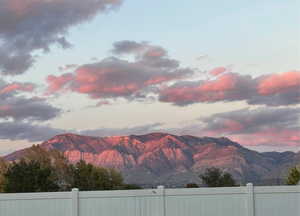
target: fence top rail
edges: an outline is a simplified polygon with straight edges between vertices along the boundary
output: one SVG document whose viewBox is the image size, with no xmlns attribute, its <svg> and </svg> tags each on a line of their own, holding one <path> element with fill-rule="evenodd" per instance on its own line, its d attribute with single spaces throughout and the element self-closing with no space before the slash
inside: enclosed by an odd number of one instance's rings
<svg viewBox="0 0 300 216">
<path fill-rule="evenodd" d="M 156 189 L 134 190 L 127 190 L 105 191 L 84 191 L 78 192 L 79 199 L 100 198 L 115 198 L 138 197 L 158 197 L 163 195 L 170 196 L 179 196 L 214 195 L 235 195 L 244 194 L 248 193 L 247 187 L 243 186 L 243 187 L 214 188 L 210 188 L 174 189 L 166 189 L 162 188 Z M 72 192 L 52 192 L 50 193 L 26 193 L 10 194 L 0 193 L 0 201 L 17 200 L 32 200 L 55 199 L 72 199 Z M 300 193 L 300 186 L 255 186 L 253 189 L 254 194 L 265 194 L 288 193 Z"/>
<path fill-rule="evenodd" d="M 53 199 L 71 199 L 71 192 L 51 192 L 47 193 L 5 193 L 1 194 L 0 192 L 0 201 L 19 200 L 34 200 Z"/>
<path fill-rule="evenodd" d="M 229 195 L 240 194 L 244 194 L 247 192 L 246 187 L 229 187 L 225 188 L 197 188 L 185 189 L 187 188 L 181 189 L 166 189 L 165 193 L 167 197 L 168 196 L 181 196 L 200 195 Z"/>
<path fill-rule="evenodd" d="M 278 193 L 300 193 L 300 186 L 258 186 L 254 187 L 254 193 L 256 194 L 260 194 L 273 193 L 271 194 Z"/>
<path fill-rule="evenodd" d="M 155 197 L 163 195 L 163 190 L 159 189 L 147 189 L 143 190 L 126 190 L 106 191 L 85 191 L 79 192 L 79 198 L 83 199 L 94 198 L 120 198 L 125 197 L 123 198 L 130 197 Z"/>
</svg>

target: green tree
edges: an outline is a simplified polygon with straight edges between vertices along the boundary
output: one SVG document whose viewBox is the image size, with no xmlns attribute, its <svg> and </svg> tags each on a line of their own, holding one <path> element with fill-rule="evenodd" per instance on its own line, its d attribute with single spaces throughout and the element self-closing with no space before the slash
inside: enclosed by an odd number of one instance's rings
<svg viewBox="0 0 300 216">
<path fill-rule="evenodd" d="M 108 169 L 100 167 L 93 166 L 92 164 L 88 164 L 84 161 L 79 161 L 73 168 L 73 175 L 74 181 L 72 187 L 77 188 L 84 191 L 97 190 L 109 190 L 120 189 L 124 186 L 123 181 L 122 175 L 117 171 L 113 169 Z"/>
<path fill-rule="evenodd" d="M 4 192 L 5 176 L 4 176 L 7 171 L 9 164 L 2 158 L 0 158 L 0 193 L 3 192 Z"/>
<path fill-rule="evenodd" d="M 59 188 L 58 184 L 54 181 L 52 177 L 54 172 L 54 170 L 48 167 L 43 167 L 39 161 L 33 161 L 27 162 L 24 160 L 18 161 L 20 162 L 15 162 L 9 167 L 7 171 L 4 175 L 5 176 L 4 191 L 6 193 L 12 193 L 35 192 L 48 192 L 57 191 Z"/>
<path fill-rule="evenodd" d="M 300 179 L 300 172 L 298 168 L 296 167 L 294 167 L 290 169 L 289 172 L 286 182 L 287 185 L 297 185 L 299 183 Z"/>
<path fill-rule="evenodd" d="M 59 190 L 62 191 L 70 190 L 73 183 L 73 171 L 72 167 L 66 157 L 59 151 L 54 149 L 48 150 L 47 150 L 43 148 L 38 145 L 33 145 L 33 146 L 25 151 L 23 159 L 27 162 L 34 161 L 38 161 L 44 169 L 45 168 L 53 169 L 56 171 L 52 173 L 52 178 L 59 186 Z"/>
<path fill-rule="evenodd" d="M 202 180 L 205 185 L 209 187 L 232 187 L 237 186 L 237 185 L 230 173 L 224 172 L 221 170 L 217 168 L 213 167 L 214 168 L 210 168 L 206 169 L 205 173 L 199 176 Z"/>
</svg>

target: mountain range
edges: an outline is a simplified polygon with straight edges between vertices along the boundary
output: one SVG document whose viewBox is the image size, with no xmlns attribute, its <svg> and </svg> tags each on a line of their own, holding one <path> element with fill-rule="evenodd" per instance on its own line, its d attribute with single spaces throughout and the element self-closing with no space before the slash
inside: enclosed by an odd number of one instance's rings
<svg viewBox="0 0 300 216">
<path fill-rule="evenodd" d="M 248 149 L 237 143 L 227 138 L 198 137 L 186 135 L 180 136 L 164 133 L 150 133 L 152 134 L 140 135 L 101 137 L 84 136 L 73 134 L 66 134 L 58 135 L 40 144 L 40 146 L 46 149 L 55 149 L 63 152 L 70 162 L 75 163 L 81 160 L 84 160 L 97 166 L 112 167 L 121 171 L 127 183 L 133 183 L 148 187 L 154 186 L 162 184 L 171 187 L 178 187 L 191 182 L 200 183 L 199 175 L 207 168 L 212 167 L 217 167 L 231 173 L 237 181 L 241 183 L 252 182 L 258 185 L 269 184 L 277 184 L 282 183 L 289 167 L 300 164 L 300 153 L 290 152 L 266 152 L 262 153 Z M 10 161 L 19 159 L 26 149 L 11 153 L 3 158 Z"/>
</svg>

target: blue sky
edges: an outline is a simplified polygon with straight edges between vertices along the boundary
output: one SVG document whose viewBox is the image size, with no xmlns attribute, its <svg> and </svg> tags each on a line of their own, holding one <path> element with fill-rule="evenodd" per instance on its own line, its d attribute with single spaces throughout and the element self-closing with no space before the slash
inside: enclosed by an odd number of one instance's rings
<svg viewBox="0 0 300 216">
<path fill-rule="evenodd" d="M 300 2 L 295 0 L 281 1 L 216 1 L 189 1 L 183 4 L 178 1 L 165 0 L 141 1 L 127 0 L 120 9 L 110 13 L 99 15 L 89 23 L 84 24 L 73 27 L 68 36 L 69 41 L 75 46 L 68 50 L 62 50 L 54 47 L 53 51 L 40 59 L 34 70 L 34 78 L 44 81 L 44 73 L 57 73 L 57 67 L 68 63 L 87 63 L 92 57 L 103 58 L 110 54 L 111 45 L 116 41 L 124 40 L 147 41 L 166 47 L 171 55 L 179 59 L 185 64 L 199 66 L 198 56 L 207 55 L 213 59 L 212 64 L 226 65 L 233 64 L 245 67 L 254 68 L 254 72 L 263 73 L 272 73 L 299 68 L 300 62 L 299 22 Z M 41 69 L 46 72 L 41 73 Z"/>
<path fill-rule="evenodd" d="M 131 128 L 131 132 L 135 132 L 134 128 L 157 123 L 162 123 L 161 129 L 177 133 L 190 133 L 196 135 L 208 135 L 202 132 L 211 127 L 198 120 L 211 117 L 213 122 L 217 117 L 213 115 L 248 109 L 270 109 L 269 114 L 275 109 L 291 109 L 284 111 L 298 112 L 299 102 L 293 102 L 287 105 L 279 104 L 275 106 L 259 103 L 250 104 L 247 99 L 224 101 L 217 101 L 213 103 L 194 101 L 189 105 L 183 107 L 157 100 L 129 100 L 125 97 L 107 98 L 114 103 L 108 105 L 95 107 L 99 100 L 92 99 L 87 95 L 76 92 L 58 93 L 45 96 L 47 85 L 46 79 L 50 74 L 59 77 L 66 72 L 58 70 L 60 66 L 75 64 L 79 66 L 96 63 L 112 55 L 113 44 L 118 41 L 134 41 L 141 44 L 146 41 L 153 46 L 159 46 L 168 52 L 168 58 L 175 59 L 180 62 L 181 67 L 190 68 L 197 71 L 194 80 L 204 80 L 203 73 L 217 67 L 231 68 L 229 72 L 243 76 L 251 76 L 251 80 L 256 83 L 255 78 L 292 71 L 297 71 L 292 75 L 298 77 L 300 65 L 300 2 L 295 0 L 277 1 L 278 0 L 230 1 L 221 0 L 203 1 L 190 0 L 186 1 L 156 0 L 148 1 L 124 0 L 121 6 L 112 11 L 98 12 L 96 16 L 88 19 L 92 12 L 86 12 L 86 18 L 79 18 L 78 22 L 70 22 L 70 25 L 62 26 L 65 31 L 60 32 L 73 46 L 67 50 L 50 42 L 50 52 L 45 53 L 39 49 L 30 49 L 30 54 L 39 55 L 34 64 L 19 76 L 3 75 L 2 79 L 9 83 L 14 82 L 31 82 L 38 86 L 35 91 L 28 93 L 27 97 L 39 96 L 52 106 L 62 110 L 62 114 L 52 119 L 37 122 L 33 124 L 44 125 L 57 129 L 75 131 L 79 132 L 91 129 L 100 130 L 99 135 L 110 135 L 118 132 L 106 133 L 101 131 L 118 130 L 119 135 L 123 135 L 121 129 Z M 262 150 L 299 150 L 300 140 L 290 144 L 282 143 L 272 144 L 272 139 L 256 144 L 247 142 L 241 143 L 251 148 Z M 0 152 L 6 152 L 32 144 L 33 141 L 26 138 L 14 140 L 8 135 L 2 135 L 0 141 Z M 219 135 L 230 136 L 238 141 L 244 140 L 240 136 L 248 136 L 248 132 L 235 134 L 231 132 Z M 2 32 L 0 22 L 0 39 L 9 44 L 13 43 L 11 38 L 5 38 L 5 28 Z M 291 128 L 287 128 L 289 134 L 299 130 L 299 121 Z M 194 124 L 199 126 L 198 131 L 189 130 Z M 294 92 L 300 90 L 295 82 L 292 87 Z M 132 61 L 132 57 L 117 57 Z M 285 134 L 284 128 L 275 128 Z M 176 84 L 178 80 L 173 80 L 169 85 Z M 45 30 L 41 23 L 41 33 Z M 77 74 L 75 69 L 69 73 Z M 23 20 L 31 18 L 25 15 Z M 281 97 L 278 92 L 276 98 Z M 262 129 L 267 130 L 265 124 Z M 87 6 L 92 0 L 86 2 Z M 124 131 L 124 136 L 129 132 Z M 6 0 L 0 4 L 6 4 Z M 151 130 L 159 130 L 158 127 Z M 5 117 L 3 122 L 8 121 Z"/>
</svg>

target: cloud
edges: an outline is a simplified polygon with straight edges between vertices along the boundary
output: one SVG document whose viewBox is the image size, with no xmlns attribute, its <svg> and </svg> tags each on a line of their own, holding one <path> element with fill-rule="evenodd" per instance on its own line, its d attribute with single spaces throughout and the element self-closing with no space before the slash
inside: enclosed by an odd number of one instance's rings
<svg viewBox="0 0 300 216">
<path fill-rule="evenodd" d="M 214 136 L 227 136 L 245 145 L 258 145 L 281 146 L 300 146 L 300 129 L 299 125 L 300 119 L 300 108 L 266 108 L 250 109 L 244 109 L 228 112 L 216 114 L 206 118 L 199 119 L 202 123 L 201 130 L 203 134 Z"/>
<path fill-rule="evenodd" d="M 167 50 L 160 46 L 153 45 L 147 42 L 142 42 L 128 41 L 124 40 L 126 41 L 119 41 L 114 43 L 113 46 L 112 53 L 113 53 L 117 55 L 133 55 L 138 63 L 146 65 L 153 67 L 164 68 L 178 68 L 179 66 L 179 61 L 178 61 L 174 59 L 169 59 Z"/>
<path fill-rule="evenodd" d="M 264 108 L 252 109 L 243 109 L 235 111 L 216 114 L 209 117 L 200 119 L 206 123 L 205 130 L 214 131 L 217 133 L 250 133 L 272 127 L 277 128 L 292 128 L 296 127 L 299 123 L 300 117 L 300 108 L 268 108 Z"/>
<path fill-rule="evenodd" d="M 140 42 L 125 40 L 123 41 L 118 41 L 113 44 L 113 49 L 111 50 L 113 54 L 119 55 L 130 54 L 139 55 L 143 52 L 148 49 L 149 45 L 147 42 Z"/>
<path fill-rule="evenodd" d="M 60 66 L 58 69 L 61 71 L 68 71 L 76 68 L 77 67 L 79 66 L 76 64 L 68 64 L 66 65 Z"/>
<path fill-rule="evenodd" d="M 250 76 L 244 76 L 237 74 L 233 73 L 229 73 L 220 76 L 213 80 L 202 81 L 182 82 L 177 83 L 169 87 L 163 88 L 160 93 L 160 101 L 165 102 L 172 103 L 176 105 L 182 106 L 191 104 L 196 103 L 212 103 L 220 101 L 231 101 L 244 100 L 251 96 L 255 90 L 255 87 Z"/>
<path fill-rule="evenodd" d="M 80 134 L 84 135 L 93 136 L 97 136 L 101 137 L 106 136 L 114 136 L 135 135 L 139 135 L 144 134 L 151 133 L 155 131 L 160 131 L 160 127 L 163 125 L 160 123 L 152 123 L 154 124 L 149 124 L 132 127 L 124 128 L 101 128 L 93 130 L 91 130 L 79 131 Z"/>
<path fill-rule="evenodd" d="M 287 147 L 300 147 L 300 129 L 299 125 L 300 115 L 300 108 L 266 108 L 248 109 L 243 109 L 230 112 L 219 113 L 209 117 L 201 118 L 197 122 L 178 128 L 166 128 L 164 124 L 156 123 L 124 128 L 101 128 L 90 130 L 85 130 L 79 131 L 53 128 L 47 125 L 40 125 L 23 122 L 0 122 L 0 139 L 17 140 L 26 140 L 31 142 L 44 141 L 56 135 L 66 133 L 75 133 L 83 135 L 100 137 L 109 136 L 138 135 L 156 132 L 163 132 L 181 135 L 209 136 L 214 137 L 227 137 L 245 146 L 275 146 L 284 148 Z"/>
<path fill-rule="evenodd" d="M 65 36 L 70 28 L 87 21 L 91 19 L 100 13 L 109 11 L 120 6 L 122 0 L 39 0 L 0 0 L 0 73 L 12 75 L 21 74 L 30 68 L 36 59 L 34 55 L 38 51 L 48 52 L 51 46 L 57 44 L 63 48 L 67 48 L 72 45 L 66 40 Z"/>
<path fill-rule="evenodd" d="M 100 137 L 111 136 L 136 135 L 149 133 L 154 131 L 158 131 L 158 129 L 161 125 L 160 123 L 156 123 L 138 126 L 125 128 L 101 128 L 93 130 L 85 130 L 81 131 L 69 130 L 54 128 L 48 125 L 40 125 L 21 122 L 0 122 L 0 139 L 12 140 L 25 140 L 31 142 L 40 142 L 45 141 L 57 135 L 67 133 L 74 133 L 89 136 L 95 136 Z"/>
<path fill-rule="evenodd" d="M 10 97 L 0 101 L 0 119 L 10 119 L 10 118 L 16 121 L 24 120 L 37 121 L 46 121 L 52 119 L 56 117 L 61 113 L 60 109 L 56 108 L 52 106 L 43 99 L 39 98 L 28 98 L 17 96 L 19 97 Z"/>
<path fill-rule="evenodd" d="M 209 74 L 215 76 L 217 76 L 227 71 L 227 68 L 223 67 L 217 67 L 209 71 Z"/>
<path fill-rule="evenodd" d="M 228 73 L 219 75 L 218 77 L 212 80 L 207 80 L 188 82 L 179 82 L 167 87 L 161 89 L 160 94 L 160 101 L 165 102 L 172 103 L 176 105 L 183 106 L 195 103 L 212 103 L 221 101 L 225 102 L 236 101 L 245 101 L 249 104 L 257 105 L 260 104 L 270 106 L 275 106 L 299 104 L 300 102 L 300 71 L 289 71 L 281 74 L 273 74 L 254 78 L 248 75 L 242 75 L 235 73 Z"/>
<path fill-rule="evenodd" d="M 36 97 L 30 97 L 19 94 L 25 92 L 32 92 L 34 88 L 34 85 L 30 83 L 15 83 L 9 84 L 0 79 L 0 120 L 4 120 L 23 121 L 25 120 L 30 121 L 44 121 L 52 119 L 58 116 L 61 112 L 61 110 L 52 106 L 44 99 Z"/>
<path fill-rule="evenodd" d="M 258 85 L 258 93 L 261 95 L 272 95 L 280 93 L 290 91 L 288 90 L 294 89 L 300 91 L 300 71 L 290 71 L 285 73 L 279 74 L 270 75 L 262 78 L 261 79 Z"/>
<path fill-rule="evenodd" d="M 7 94 L 11 92 L 17 91 L 32 92 L 34 90 L 35 86 L 34 84 L 30 83 L 20 83 L 16 82 L 14 83 L 8 84 L 2 87 L 1 86 L 0 84 L 0 95 Z"/>
<path fill-rule="evenodd" d="M 30 142 L 44 141 L 51 138 L 52 137 L 59 134 L 65 133 L 67 131 L 60 129 L 56 129 L 49 126 L 38 125 L 34 125 L 29 123 L 19 122 L 0 122 L 0 139 L 15 140 L 26 140 Z"/>
<path fill-rule="evenodd" d="M 82 94 L 86 94 L 92 98 L 99 99 L 117 98 L 120 97 L 132 100 L 141 97 L 146 97 L 148 92 L 152 92 L 156 89 L 155 86 L 159 86 L 168 82 L 182 79 L 189 76 L 194 73 L 191 69 L 179 67 L 179 63 L 175 60 L 169 58 L 166 51 L 160 47 L 142 43 L 123 41 L 115 44 L 114 45 L 113 53 L 122 54 L 134 54 L 136 60 L 132 61 L 124 60 L 117 57 L 106 58 L 98 62 L 79 66 L 73 73 L 66 73 L 59 76 L 48 76 L 47 80 L 48 84 L 48 93 L 52 93 L 59 92 L 63 90 L 68 90 Z"/>
</svg>

